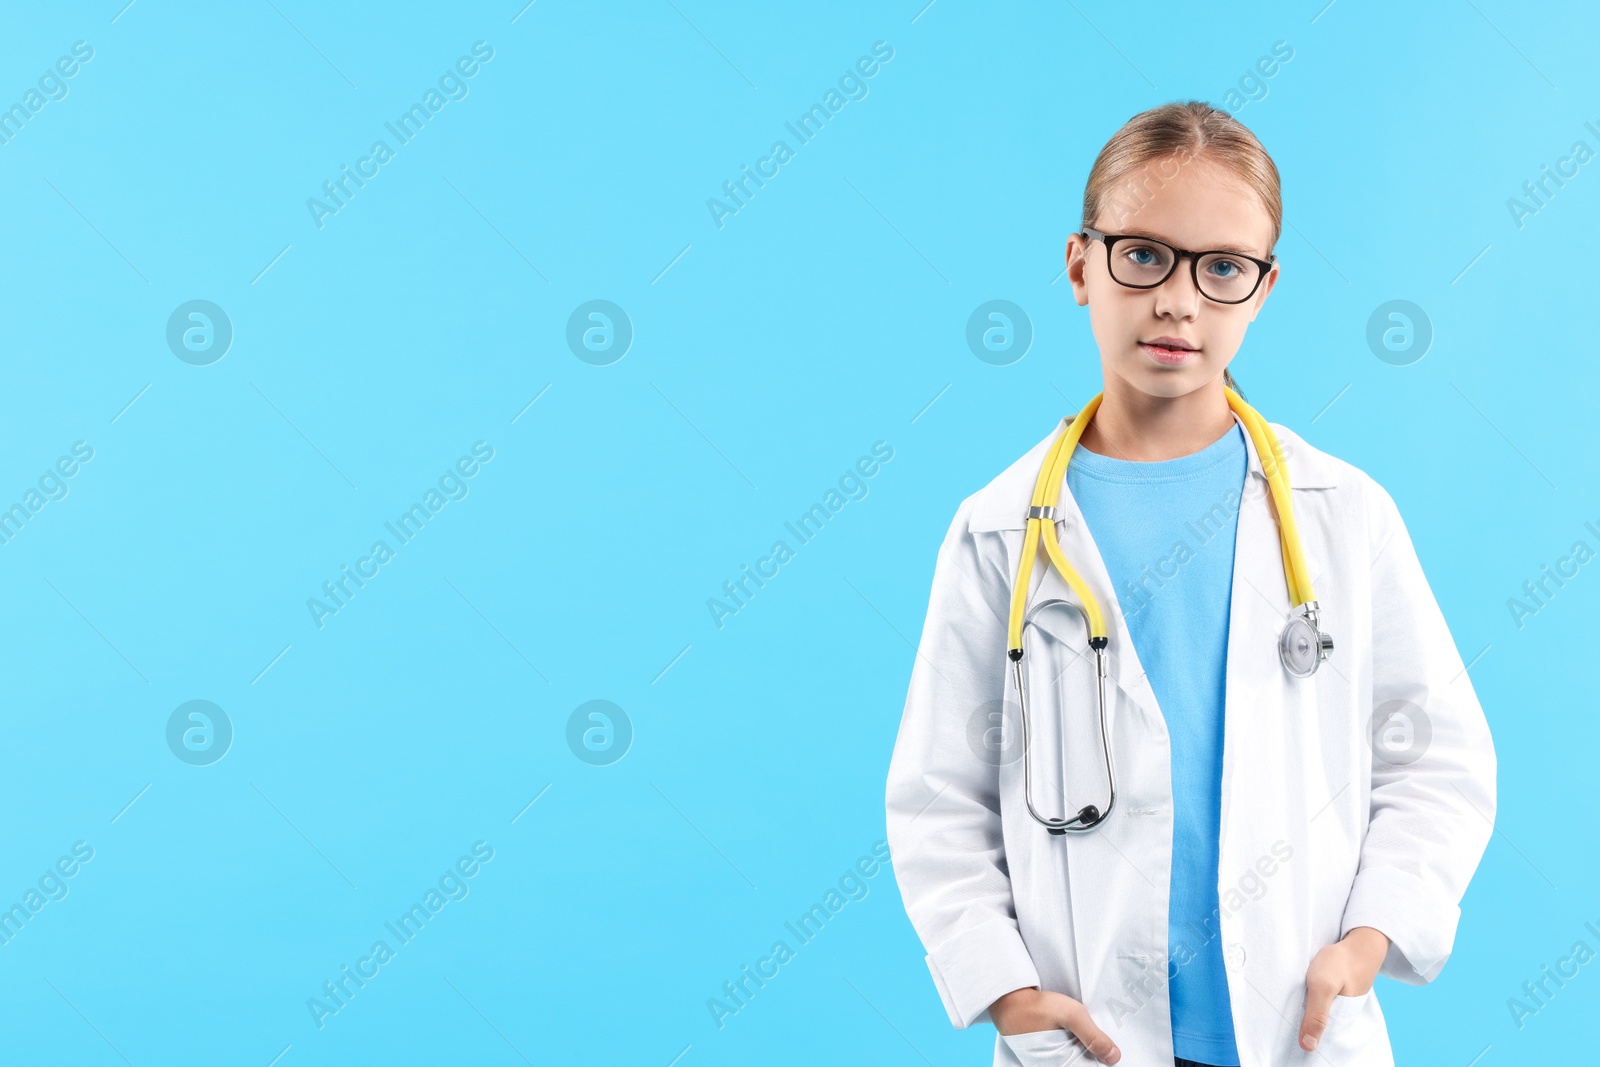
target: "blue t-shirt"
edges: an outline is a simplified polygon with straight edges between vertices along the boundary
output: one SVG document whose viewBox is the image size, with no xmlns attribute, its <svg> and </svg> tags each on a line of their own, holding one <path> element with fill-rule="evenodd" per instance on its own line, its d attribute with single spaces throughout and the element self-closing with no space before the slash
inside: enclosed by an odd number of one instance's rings
<svg viewBox="0 0 1600 1067">
<path fill-rule="evenodd" d="M 1174 814 L 1170 890 L 1168 972 L 1175 1056 L 1211 1064 L 1238 1064 L 1220 935 L 1219 836 L 1226 661 L 1238 507 L 1249 463 L 1241 425 L 1236 424 L 1217 441 L 1196 453 L 1158 462 L 1128 461 L 1076 448 L 1068 465 L 1067 483 L 1106 566 L 1138 655 L 1169 731 Z"/>
</svg>

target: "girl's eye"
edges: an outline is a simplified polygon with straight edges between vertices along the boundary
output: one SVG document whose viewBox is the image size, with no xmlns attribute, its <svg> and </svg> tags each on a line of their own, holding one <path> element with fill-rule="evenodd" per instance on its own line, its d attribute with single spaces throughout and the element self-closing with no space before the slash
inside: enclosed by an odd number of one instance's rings
<svg viewBox="0 0 1600 1067">
<path fill-rule="evenodd" d="M 1154 264 L 1159 257 L 1153 250 L 1147 247 L 1136 247 L 1128 251 L 1128 256 L 1137 266 L 1148 266 Z"/>
<path fill-rule="evenodd" d="M 1211 267 L 1212 272 L 1222 279 L 1230 279 L 1235 277 L 1242 271 L 1242 267 L 1233 261 L 1225 260 L 1216 260 Z"/>
</svg>

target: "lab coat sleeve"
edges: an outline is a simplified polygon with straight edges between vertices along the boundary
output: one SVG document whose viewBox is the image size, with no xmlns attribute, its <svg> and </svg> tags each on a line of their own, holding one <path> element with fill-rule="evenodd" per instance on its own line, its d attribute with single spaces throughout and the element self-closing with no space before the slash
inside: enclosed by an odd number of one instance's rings
<svg viewBox="0 0 1600 1067">
<path fill-rule="evenodd" d="M 1464 892 L 1491 836 L 1496 806 L 1496 757 L 1485 716 L 1392 496 L 1369 479 L 1373 516 L 1371 709 L 1397 742 L 1373 743 L 1369 823 L 1341 927 L 1341 936 L 1356 926 L 1370 926 L 1385 934 L 1392 942 L 1379 973 L 1414 986 L 1430 982 L 1439 974 L 1451 952 Z"/>
<path fill-rule="evenodd" d="M 928 608 L 887 781 L 887 835 L 894 870 L 909 919 L 927 952 L 926 961 L 953 1026 L 962 1030 L 977 1021 L 991 1021 L 987 1007 L 1006 992 L 1039 985 L 1039 975 L 1018 930 L 1002 836 L 997 766 L 980 758 L 969 740 L 974 725 L 1004 697 L 1008 584 L 992 564 L 984 566 L 966 519 L 973 501 L 970 497 L 959 510 L 938 554 Z"/>
</svg>

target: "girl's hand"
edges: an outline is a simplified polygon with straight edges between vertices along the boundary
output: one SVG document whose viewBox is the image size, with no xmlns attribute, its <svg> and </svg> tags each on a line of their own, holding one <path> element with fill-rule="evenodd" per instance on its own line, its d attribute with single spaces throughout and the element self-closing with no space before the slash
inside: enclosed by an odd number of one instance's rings
<svg viewBox="0 0 1600 1067">
<path fill-rule="evenodd" d="M 1390 944 L 1388 936 L 1371 927 L 1354 927 L 1338 942 L 1320 950 L 1310 964 L 1306 978 L 1306 1006 L 1300 1032 L 1300 1046 L 1307 1051 L 1314 1050 L 1327 1024 L 1335 995 L 1360 996 L 1370 991 Z"/>
<path fill-rule="evenodd" d="M 1063 994 L 1029 987 L 1007 993 L 992 1004 L 989 1011 L 999 1033 L 1004 1036 L 1054 1029 L 1066 1029 L 1101 1062 L 1114 1065 L 1120 1060 L 1120 1053 L 1111 1038 L 1095 1025 L 1083 1003 Z"/>
</svg>

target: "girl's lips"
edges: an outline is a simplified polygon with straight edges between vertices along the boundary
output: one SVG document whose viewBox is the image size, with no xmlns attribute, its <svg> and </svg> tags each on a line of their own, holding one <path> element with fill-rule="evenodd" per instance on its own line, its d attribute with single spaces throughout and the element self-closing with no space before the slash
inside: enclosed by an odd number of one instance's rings
<svg viewBox="0 0 1600 1067">
<path fill-rule="evenodd" d="M 1197 354 L 1197 350 L 1172 348 L 1140 342 L 1139 347 L 1155 361 L 1164 365 L 1179 365 L 1188 361 Z"/>
</svg>

